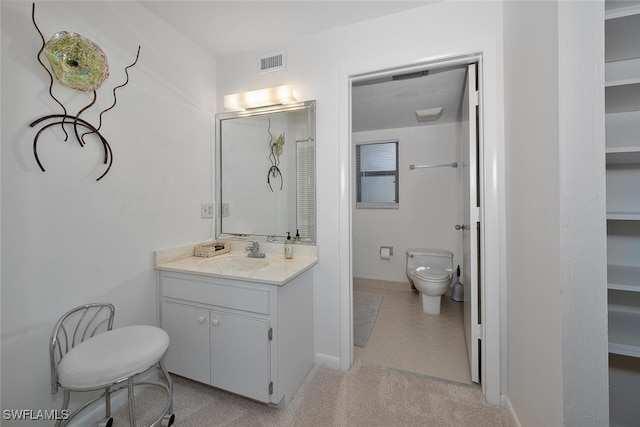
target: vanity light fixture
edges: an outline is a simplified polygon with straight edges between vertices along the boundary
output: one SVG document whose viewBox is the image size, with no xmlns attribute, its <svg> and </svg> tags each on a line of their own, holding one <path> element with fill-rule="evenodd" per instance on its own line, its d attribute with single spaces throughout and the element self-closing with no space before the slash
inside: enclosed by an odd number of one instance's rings
<svg viewBox="0 0 640 427">
<path fill-rule="evenodd" d="M 284 104 L 297 101 L 293 94 L 293 88 L 290 84 L 280 86 L 245 92 L 238 93 L 224 96 L 224 107 L 228 110 L 240 110 Z"/>
</svg>

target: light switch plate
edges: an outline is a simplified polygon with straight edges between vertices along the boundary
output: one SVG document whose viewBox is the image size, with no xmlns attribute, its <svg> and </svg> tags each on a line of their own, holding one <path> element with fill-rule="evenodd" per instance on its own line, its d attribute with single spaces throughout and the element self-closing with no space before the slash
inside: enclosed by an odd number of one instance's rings
<svg viewBox="0 0 640 427">
<path fill-rule="evenodd" d="M 206 203 L 202 203 L 201 206 L 201 218 L 204 219 L 213 218 L 213 204 Z"/>
</svg>

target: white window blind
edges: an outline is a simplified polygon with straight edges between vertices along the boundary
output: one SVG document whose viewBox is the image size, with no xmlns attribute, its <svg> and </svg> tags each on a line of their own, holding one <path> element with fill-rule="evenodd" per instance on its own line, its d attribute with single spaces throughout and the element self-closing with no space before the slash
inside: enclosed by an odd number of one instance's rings
<svg viewBox="0 0 640 427">
<path fill-rule="evenodd" d="M 297 148 L 297 221 L 298 231 L 302 239 L 309 239 L 314 243 L 316 240 L 316 233 L 315 214 L 316 208 L 315 185 L 315 142 L 311 139 L 296 142 Z"/>
<path fill-rule="evenodd" d="M 398 208 L 399 204 L 398 155 L 398 140 L 360 143 L 356 145 L 356 207 L 361 208 Z"/>
</svg>

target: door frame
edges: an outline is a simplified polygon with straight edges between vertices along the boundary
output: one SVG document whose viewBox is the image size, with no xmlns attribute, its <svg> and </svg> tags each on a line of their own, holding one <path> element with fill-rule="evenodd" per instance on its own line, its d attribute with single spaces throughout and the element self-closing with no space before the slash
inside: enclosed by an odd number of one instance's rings
<svg viewBox="0 0 640 427">
<path fill-rule="evenodd" d="M 351 88 L 354 81 L 394 74 L 479 62 L 480 66 L 479 82 L 481 110 L 480 120 L 484 143 L 482 157 L 482 169 L 481 232 L 484 237 L 482 250 L 483 254 L 481 280 L 484 286 L 481 302 L 483 327 L 481 353 L 482 391 L 491 404 L 502 404 L 502 391 L 505 386 L 503 373 L 506 369 L 503 358 L 504 348 L 501 344 L 501 338 L 504 334 L 503 314 L 505 310 L 504 285 L 506 274 L 505 255 L 503 251 L 505 238 L 504 169 L 504 151 L 503 132 L 499 130 L 502 104 L 498 102 L 498 94 L 502 92 L 498 83 L 497 61 L 493 55 L 481 51 L 448 57 L 439 57 L 410 64 L 402 64 L 357 71 L 341 70 L 340 81 L 341 106 L 345 109 L 340 115 L 339 128 L 341 142 L 339 152 L 340 189 L 339 193 L 340 253 L 348 256 L 339 256 L 340 368 L 348 371 L 353 363 L 353 336 L 352 299 L 353 291 L 352 268 L 352 239 L 353 173 L 351 126 Z"/>
</svg>

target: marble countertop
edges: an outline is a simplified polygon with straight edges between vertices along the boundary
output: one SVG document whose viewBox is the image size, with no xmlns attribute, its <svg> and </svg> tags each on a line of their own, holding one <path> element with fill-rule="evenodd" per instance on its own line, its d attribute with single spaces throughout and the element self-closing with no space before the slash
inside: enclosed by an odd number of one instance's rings
<svg viewBox="0 0 640 427">
<path fill-rule="evenodd" d="M 231 245 L 231 252 L 207 258 L 193 256 L 193 250 L 196 245 L 191 245 L 155 252 L 155 268 L 164 271 L 169 271 L 253 282 L 272 284 L 281 286 L 288 282 L 310 268 L 318 262 L 318 255 L 317 246 L 303 245 L 294 245 L 294 255 L 292 259 L 284 259 L 283 244 L 271 243 L 261 243 L 260 248 L 266 254 L 265 258 L 248 258 L 246 249 L 247 241 L 229 241 Z"/>
</svg>

